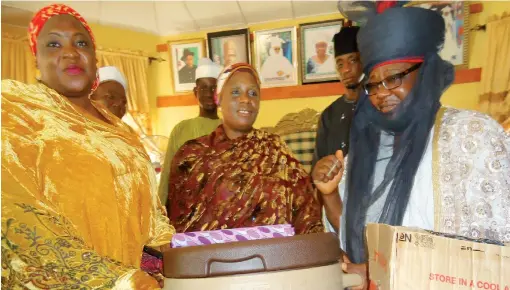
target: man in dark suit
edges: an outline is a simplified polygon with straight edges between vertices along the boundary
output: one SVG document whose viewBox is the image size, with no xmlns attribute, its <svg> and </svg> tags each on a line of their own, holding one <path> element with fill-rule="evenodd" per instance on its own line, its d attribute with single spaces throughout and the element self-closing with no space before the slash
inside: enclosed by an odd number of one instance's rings
<svg viewBox="0 0 510 290">
<path fill-rule="evenodd" d="M 184 49 L 183 55 L 181 59 L 185 64 L 185 66 L 179 70 L 178 75 L 179 73 L 179 83 L 183 84 L 184 83 L 195 83 L 195 74 L 197 67 L 194 63 L 194 53 L 188 49 Z"/>
<path fill-rule="evenodd" d="M 346 93 L 335 101 L 323 111 L 320 118 L 316 137 L 316 143 L 314 155 L 312 163 L 312 176 L 316 175 L 316 170 L 320 172 L 320 165 L 315 168 L 318 161 L 324 158 L 329 158 L 334 155 L 338 150 L 342 150 L 343 156 L 348 155 L 349 145 L 349 136 L 351 123 L 358 98 L 362 90 L 361 82 L 364 76 L 356 39 L 359 27 L 343 27 L 334 37 L 334 41 L 336 70 L 340 80 L 346 88 Z M 330 225 L 338 232 L 341 210 L 341 202 L 338 194 L 332 194 L 328 195 L 321 195 L 329 223 L 325 226 L 331 230 Z"/>
<path fill-rule="evenodd" d="M 361 81 L 363 77 L 362 67 L 356 41 L 356 37 L 360 27 L 343 27 L 334 37 L 335 59 L 337 72 L 340 80 L 346 88 L 346 93 L 335 101 L 322 112 L 319 124 L 316 139 L 316 143 L 312 167 L 322 158 L 334 154 L 338 150 L 342 150 L 344 155 L 348 155 L 349 141 L 349 134 L 351 122 L 359 95 L 361 91 Z"/>
</svg>

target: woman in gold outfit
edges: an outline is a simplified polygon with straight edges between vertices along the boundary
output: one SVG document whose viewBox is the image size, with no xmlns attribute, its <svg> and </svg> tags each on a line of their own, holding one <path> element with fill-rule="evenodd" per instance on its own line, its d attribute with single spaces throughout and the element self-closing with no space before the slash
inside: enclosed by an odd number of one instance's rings
<svg viewBox="0 0 510 290">
<path fill-rule="evenodd" d="M 42 9 L 34 16 L 29 28 L 30 43 L 40 73 L 39 84 L 29 85 L 10 80 L 2 80 L 2 289 L 154 289 L 159 287 L 157 280 L 139 269 L 143 246 L 158 247 L 169 243 L 174 231 L 169 224 L 156 193 L 156 181 L 148 157 L 138 139 L 115 117 L 103 107 L 93 105 L 88 97 L 97 85 L 95 45 L 93 35 L 85 20 L 74 10 L 64 5 L 51 5 Z"/>
</svg>

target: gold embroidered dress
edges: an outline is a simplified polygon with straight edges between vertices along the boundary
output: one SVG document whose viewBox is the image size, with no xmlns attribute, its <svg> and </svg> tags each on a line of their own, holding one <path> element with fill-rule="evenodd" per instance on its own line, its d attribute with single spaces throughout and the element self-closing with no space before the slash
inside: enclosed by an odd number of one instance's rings
<svg viewBox="0 0 510 290">
<path fill-rule="evenodd" d="M 143 246 L 159 246 L 169 243 L 174 230 L 169 224 L 157 195 L 156 179 L 148 157 L 138 139 L 116 118 L 104 108 L 98 107 L 100 111 L 113 125 L 96 120 L 55 91 L 42 84 L 28 85 L 16 81 L 4 80 L 2 87 L 2 289 L 70 289 L 75 287 L 82 289 L 154 289 L 158 287 L 157 281 L 139 269 Z"/>
</svg>

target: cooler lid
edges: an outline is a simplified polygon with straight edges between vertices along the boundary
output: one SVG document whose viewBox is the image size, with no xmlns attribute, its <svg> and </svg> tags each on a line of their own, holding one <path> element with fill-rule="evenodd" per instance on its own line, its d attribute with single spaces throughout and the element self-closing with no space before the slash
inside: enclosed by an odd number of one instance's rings
<svg viewBox="0 0 510 290">
<path fill-rule="evenodd" d="M 201 278 L 263 272 L 287 270 L 323 266 L 338 263 L 341 257 L 341 252 L 337 236 L 332 233 L 316 233 L 290 237 L 276 238 L 230 243 L 167 249 L 163 251 L 163 275 L 168 278 Z"/>
</svg>

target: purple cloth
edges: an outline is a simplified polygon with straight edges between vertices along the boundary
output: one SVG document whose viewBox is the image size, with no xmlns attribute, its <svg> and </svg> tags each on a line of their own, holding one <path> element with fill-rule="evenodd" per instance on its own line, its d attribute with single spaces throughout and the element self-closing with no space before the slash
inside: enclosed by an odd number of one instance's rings
<svg viewBox="0 0 510 290">
<path fill-rule="evenodd" d="M 274 225 L 243 228 L 218 230 L 212 231 L 207 231 L 180 233 L 174 235 L 171 244 L 172 248 L 176 248 L 194 246 L 214 244 L 236 242 L 241 241 L 254 240 L 294 236 L 295 232 L 293 227 L 287 223 L 282 225 Z"/>
</svg>

